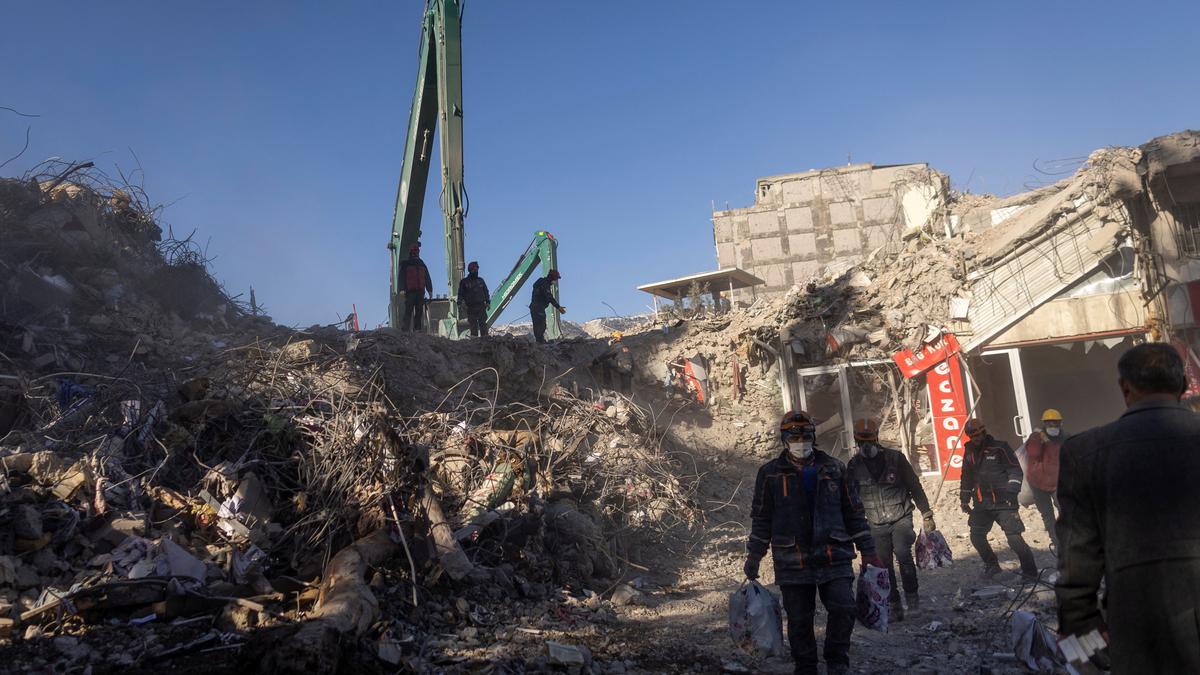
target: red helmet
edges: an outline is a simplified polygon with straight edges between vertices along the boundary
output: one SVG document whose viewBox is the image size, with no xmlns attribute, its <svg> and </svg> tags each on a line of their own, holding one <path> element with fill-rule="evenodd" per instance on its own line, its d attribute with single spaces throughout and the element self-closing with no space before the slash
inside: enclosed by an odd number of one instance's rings
<svg viewBox="0 0 1200 675">
<path fill-rule="evenodd" d="M 860 441 L 878 441 L 879 423 L 876 419 L 870 418 L 863 418 L 854 421 L 853 435 L 854 439 Z"/>
<path fill-rule="evenodd" d="M 552 280 L 557 280 L 561 278 L 560 272 L 556 269 L 551 269 L 548 274 L 548 278 Z"/>
<path fill-rule="evenodd" d="M 786 442 L 788 438 L 806 438 L 810 440 L 815 440 L 816 432 L 816 427 L 812 417 L 805 411 L 792 411 L 783 416 L 780 423 L 780 430 L 781 438 Z"/>
<path fill-rule="evenodd" d="M 419 255 L 420 247 L 419 243 L 415 243 L 410 246 L 409 251 L 409 256 L 415 256 Z"/>
<path fill-rule="evenodd" d="M 965 423 L 964 432 L 967 437 L 972 439 L 983 436 L 987 433 L 986 427 L 980 419 L 976 418 L 972 418 Z"/>
<path fill-rule="evenodd" d="M 478 262 L 474 261 L 469 263 L 467 268 L 468 272 L 477 272 L 479 268 Z"/>
</svg>

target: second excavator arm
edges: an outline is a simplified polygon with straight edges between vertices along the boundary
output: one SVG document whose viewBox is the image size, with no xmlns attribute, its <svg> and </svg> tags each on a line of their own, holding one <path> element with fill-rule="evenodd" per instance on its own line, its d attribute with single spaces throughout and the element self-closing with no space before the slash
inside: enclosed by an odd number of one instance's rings
<svg viewBox="0 0 1200 675">
<path fill-rule="evenodd" d="M 543 275 L 553 269 L 557 269 L 557 241 L 553 235 L 544 231 L 537 231 L 533 240 L 511 270 L 492 295 L 489 303 L 486 320 L 488 326 L 490 327 L 518 293 L 525 283 L 540 268 Z M 552 307 L 547 307 L 546 312 L 547 324 L 546 337 L 552 339 L 558 338 L 561 334 L 561 326 L 558 312 Z M 554 293 L 557 302 L 558 294 L 556 287 Z"/>
</svg>

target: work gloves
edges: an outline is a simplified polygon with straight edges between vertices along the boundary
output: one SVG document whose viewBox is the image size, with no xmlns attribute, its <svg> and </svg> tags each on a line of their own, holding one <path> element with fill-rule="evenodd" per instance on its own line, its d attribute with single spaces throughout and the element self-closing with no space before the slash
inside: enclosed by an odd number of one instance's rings
<svg viewBox="0 0 1200 675">
<path fill-rule="evenodd" d="M 752 555 L 747 557 L 743 569 L 745 575 L 747 579 L 754 580 L 759 577 L 759 569 L 761 558 Z"/>
<path fill-rule="evenodd" d="M 923 514 L 923 526 L 925 531 L 929 532 L 936 531 L 937 527 L 936 526 L 934 515 L 932 511 L 928 511 Z"/>
</svg>

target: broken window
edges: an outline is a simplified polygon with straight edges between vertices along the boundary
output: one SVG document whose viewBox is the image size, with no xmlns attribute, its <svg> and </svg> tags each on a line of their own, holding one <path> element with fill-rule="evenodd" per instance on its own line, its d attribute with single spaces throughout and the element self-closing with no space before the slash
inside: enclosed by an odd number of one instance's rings
<svg viewBox="0 0 1200 675">
<path fill-rule="evenodd" d="M 1177 203 L 1171 206 L 1169 210 L 1176 225 L 1176 234 L 1181 254 L 1194 257 L 1200 256 L 1200 202 L 1193 202 L 1189 203 Z"/>
</svg>

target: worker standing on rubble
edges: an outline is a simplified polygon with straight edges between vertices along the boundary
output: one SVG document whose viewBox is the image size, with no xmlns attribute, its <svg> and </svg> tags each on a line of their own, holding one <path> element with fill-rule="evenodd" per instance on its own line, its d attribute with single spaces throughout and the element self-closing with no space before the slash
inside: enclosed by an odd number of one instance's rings
<svg viewBox="0 0 1200 675">
<path fill-rule="evenodd" d="M 553 293 L 552 284 L 558 281 L 561 277 L 557 269 L 551 269 L 546 276 L 538 279 L 534 282 L 530 310 L 534 336 L 538 344 L 545 343 L 546 317 L 545 312 L 549 306 L 553 306 L 561 314 L 566 313 L 566 308 L 560 305 L 555 298 Z"/>
<path fill-rule="evenodd" d="M 850 640 L 856 618 L 856 603 L 851 590 L 856 544 L 862 555 L 862 565 L 884 566 L 875 553 L 875 545 L 854 483 L 841 462 L 816 448 L 816 425 L 805 411 L 785 413 L 780 423 L 781 455 L 760 467 L 756 478 L 751 513 L 751 527 L 744 570 L 747 579 L 757 579 L 761 560 L 771 549 L 776 581 L 782 590 L 789 639 L 797 673 L 814 674 L 819 671 L 814 627 L 815 599 L 818 593 L 828 615 L 823 649 L 827 674 L 848 673 Z"/>
<path fill-rule="evenodd" d="M 1058 545 L 1055 522 L 1055 509 L 1057 505 L 1056 491 L 1058 482 L 1060 449 L 1064 440 L 1062 415 L 1057 409 L 1046 409 L 1042 416 L 1043 428 L 1034 431 L 1025 444 L 1026 456 L 1026 466 L 1025 477 L 1029 484 L 1034 496 L 1034 501 L 1051 541 L 1053 550 L 1057 555 Z"/>
<path fill-rule="evenodd" d="M 993 525 L 998 523 L 1020 563 L 1021 574 L 1028 579 L 1037 579 L 1038 571 L 1032 551 L 1021 535 L 1025 528 L 1018 512 L 1018 496 L 1022 482 L 1022 469 L 1010 444 L 992 437 L 981 420 L 972 417 L 965 425 L 964 432 L 969 439 L 965 446 L 960 485 L 961 509 L 969 515 L 970 540 L 984 564 L 983 576 L 988 579 L 1000 572 L 998 558 L 988 542 L 988 535 Z"/>
<path fill-rule="evenodd" d="M 1108 639 L 1113 673 L 1200 673 L 1200 493 L 1195 484 L 1200 472 L 1200 417 L 1179 403 L 1188 385 L 1183 360 L 1170 344 L 1148 343 L 1132 348 L 1118 360 L 1118 381 L 1128 409 L 1115 422 L 1072 436 L 1062 444 L 1058 496 L 1060 507 L 1058 535 L 1062 545 L 1056 591 L 1059 607 L 1059 633 L 1063 636 L 1082 636 L 1098 631 Z M 1104 616 L 1097 595 L 1102 582 L 1106 585 Z"/>
<path fill-rule="evenodd" d="M 620 382 L 620 391 L 627 396 L 632 395 L 632 385 L 634 365 L 632 353 L 628 345 L 622 342 L 623 334 L 619 331 L 613 331 L 609 341 L 609 349 L 604 353 L 592 361 L 592 367 L 600 366 L 602 370 L 602 383 L 607 387 L 612 388 L 612 371 L 615 370 Z"/>
<path fill-rule="evenodd" d="M 458 301 L 465 310 L 468 321 L 470 333 L 472 337 L 488 336 L 487 312 L 490 301 L 490 293 L 484 279 L 479 276 L 479 264 L 475 260 L 468 264 L 468 275 L 461 280 L 458 291 Z"/>
<path fill-rule="evenodd" d="M 405 299 L 405 312 L 402 327 L 406 330 L 419 332 L 423 330 L 423 316 L 426 292 L 431 299 L 433 295 L 433 286 L 427 267 L 419 256 L 420 248 L 419 242 L 409 247 L 409 257 L 400 263 L 399 270 L 399 277 L 404 281 Z"/>
<path fill-rule="evenodd" d="M 914 501 L 923 514 L 923 524 L 926 531 L 936 530 L 936 524 L 928 499 L 917 475 L 909 462 L 900 451 L 879 444 L 879 423 L 873 419 L 859 419 L 854 422 L 854 438 L 860 451 L 847 465 L 848 474 L 856 482 L 879 557 L 887 566 L 891 583 L 889 621 L 902 621 L 905 616 L 895 572 L 895 561 L 899 562 L 900 574 L 909 611 L 919 609 L 917 570 L 913 556 L 913 548 L 916 538 L 913 522 Z"/>
</svg>

